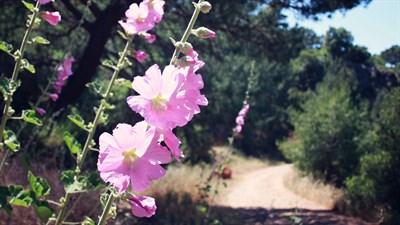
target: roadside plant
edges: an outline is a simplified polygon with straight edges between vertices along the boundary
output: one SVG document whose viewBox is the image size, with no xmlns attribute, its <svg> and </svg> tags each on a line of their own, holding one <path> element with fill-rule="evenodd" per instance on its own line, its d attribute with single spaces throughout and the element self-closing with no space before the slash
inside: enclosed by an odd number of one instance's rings
<svg viewBox="0 0 400 225">
<path fill-rule="evenodd" d="M 197 71 L 206 64 L 199 59 L 198 54 L 187 40 L 191 34 L 201 38 L 215 38 L 215 32 L 203 27 L 195 29 L 194 25 L 200 13 L 209 13 L 212 4 L 202 0 L 194 4 L 194 13 L 180 41 L 171 40 L 175 49 L 169 64 L 162 71 L 156 63 L 148 69 L 144 76 L 136 76 L 131 83 L 132 88 L 138 95 L 127 96 L 127 106 L 142 116 L 144 120 L 135 124 L 119 123 L 112 133 L 105 132 L 101 134 L 98 143 L 93 139 L 99 125 L 107 123 L 108 113 L 116 107 L 109 102 L 114 97 L 113 88 L 117 85 L 125 85 L 131 82 L 117 77 L 124 68 L 132 66 L 130 57 L 134 57 L 141 64 L 146 58 L 146 53 L 140 50 L 134 50 L 132 46 L 134 38 L 139 37 L 151 44 L 156 40 L 156 36 L 148 32 L 162 21 L 165 1 L 161 0 L 144 0 L 139 4 L 133 3 L 125 13 L 126 19 L 118 21 L 124 32 L 118 32 L 122 38 L 126 40 L 125 48 L 120 52 L 118 62 L 114 63 L 110 60 L 103 61 L 102 65 L 114 71 L 106 88 L 98 87 L 94 82 L 87 85 L 100 96 L 99 106 L 95 106 L 95 114 L 92 122 L 87 123 L 78 113 L 67 117 L 86 133 L 86 140 L 83 145 L 69 132 L 64 133 L 63 138 L 69 150 L 76 160 L 76 169 L 62 172 L 61 179 L 65 187 L 65 195 L 57 202 L 46 199 L 50 192 L 50 188 L 46 180 L 29 173 L 30 189 L 26 189 L 21 186 L 1 186 L 0 207 L 11 213 L 12 205 L 27 206 L 34 204 L 41 221 L 56 225 L 74 223 L 67 220 L 71 209 L 76 206 L 83 193 L 102 190 L 100 201 L 103 209 L 97 223 L 88 215 L 81 224 L 104 224 L 110 219 L 115 218 L 117 200 L 126 201 L 132 208 L 132 213 L 138 217 L 151 217 L 156 211 L 156 199 L 140 195 L 153 181 L 164 176 L 167 171 L 160 165 L 169 163 L 173 156 L 178 162 L 184 155 L 180 148 L 180 141 L 173 131 L 174 128 L 185 126 L 196 114 L 200 113 L 200 106 L 208 105 L 208 99 L 200 93 L 204 85 L 201 75 Z M 32 66 L 23 57 L 30 33 L 38 19 L 40 5 L 49 3 L 49 0 L 36 1 L 36 6 L 23 0 L 23 4 L 34 13 L 30 18 L 28 29 L 19 52 L 12 54 L 7 44 L 2 43 L 1 48 L 16 59 L 16 70 L 13 74 L 12 78 L 2 90 L 6 103 L 1 125 L 4 143 L 12 152 L 20 147 L 12 132 L 4 129 L 13 112 L 11 107 L 12 95 L 17 86 L 17 77 L 21 66 L 32 72 Z M 69 55 L 56 69 L 58 78 L 45 87 L 46 98 L 55 102 L 69 76 L 73 75 L 72 64 L 76 59 Z M 89 151 L 98 151 L 97 171 L 85 171 L 84 167 Z M 34 110 L 20 117 L 26 121 L 39 123 L 35 113 L 43 115 L 47 112 L 38 106 L 42 100 L 38 100 Z M 61 19 L 60 13 L 44 11 L 40 16 L 54 27 Z M 57 206 L 59 210 L 53 209 L 50 204 Z M 38 42 L 45 42 L 42 37 Z M 5 160 L 8 154 L 6 149 Z M 77 195 L 78 199 L 72 198 Z"/>
</svg>

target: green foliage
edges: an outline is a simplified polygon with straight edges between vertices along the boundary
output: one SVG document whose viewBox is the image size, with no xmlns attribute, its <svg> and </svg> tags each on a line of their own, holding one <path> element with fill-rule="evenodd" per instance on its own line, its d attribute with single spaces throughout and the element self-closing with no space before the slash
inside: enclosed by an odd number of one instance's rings
<svg viewBox="0 0 400 225">
<path fill-rule="evenodd" d="M 22 119 L 29 123 L 39 126 L 42 126 L 42 121 L 38 118 L 36 113 L 35 110 L 23 110 L 22 113 Z"/>
<path fill-rule="evenodd" d="M 322 178 L 328 181 L 334 182 L 339 185 L 343 182 L 345 178 L 353 174 L 358 165 L 358 161 L 362 150 L 358 145 L 359 141 L 362 136 L 364 127 L 363 118 L 363 112 L 356 108 L 350 99 L 351 90 L 348 82 L 337 85 L 330 83 L 328 77 L 321 83 L 317 87 L 316 93 L 312 94 L 309 99 L 301 105 L 301 110 L 293 110 L 291 114 L 291 121 L 295 129 L 295 139 L 294 137 L 286 143 L 281 143 L 280 146 L 286 157 L 291 160 L 301 169 L 306 172 Z"/>
<path fill-rule="evenodd" d="M 400 196 L 397 194 L 400 189 L 400 170 L 399 172 L 400 165 L 399 150 L 398 143 L 400 143 L 400 88 L 395 88 L 387 92 L 383 92 L 378 99 L 374 107 L 375 114 L 373 118 L 374 126 L 373 134 L 369 139 L 370 151 L 361 157 L 360 167 L 356 175 L 349 177 L 346 181 L 346 186 L 350 197 L 355 200 L 367 202 L 370 207 L 375 206 L 379 206 L 388 211 L 390 215 L 388 220 L 388 224 L 397 224 L 400 218 Z"/>
</svg>

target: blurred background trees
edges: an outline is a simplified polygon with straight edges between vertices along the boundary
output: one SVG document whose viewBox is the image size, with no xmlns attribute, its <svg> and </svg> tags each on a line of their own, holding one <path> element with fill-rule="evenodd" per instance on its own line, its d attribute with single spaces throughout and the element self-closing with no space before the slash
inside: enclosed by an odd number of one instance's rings
<svg viewBox="0 0 400 225">
<path fill-rule="evenodd" d="M 234 145 L 246 154 L 292 161 L 306 172 L 347 189 L 351 198 L 358 201 L 368 201 L 372 205 L 378 205 L 392 212 L 399 212 L 399 200 L 391 197 L 399 191 L 399 150 L 396 144 L 400 134 L 398 129 L 399 91 L 397 87 L 400 69 L 400 46 L 394 46 L 377 55 L 371 55 L 365 47 L 356 45 L 350 32 L 342 28 L 332 28 L 323 36 L 318 36 L 311 30 L 299 26 L 289 27 L 282 10 L 295 10 L 306 17 L 317 19 L 320 15 L 349 10 L 356 6 L 369 4 L 372 0 L 337 0 L 333 1 L 317 0 L 246 0 L 230 1 L 214 0 L 212 16 L 200 17 L 198 21 L 199 26 L 205 26 L 217 32 L 216 41 L 189 40 L 207 63 L 201 71 L 205 85 L 204 92 L 210 104 L 187 127 L 176 130 L 181 137 L 186 158 L 189 162 L 211 161 L 210 146 L 226 144 L 235 124 L 235 118 L 242 105 L 250 69 L 250 61 L 255 61 L 256 85 L 250 92 L 250 110 L 242 133 Z M 69 162 L 61 136 L 64 130 L 74 130 L 73 126 L 64 116 L 74 110 L 90 119 L 93 115 L 92 102 L 97 100 L 96 96 L 89 92 L 85 85 L 90 82 L 108 78 L 111 72 L 100 64 L 102 60 L 116 59 L 123 42 L 118 34 L 118 22 L 130 4 L 140 0 L 92 0 L 88 6 L 86 0 L 58 0 L 47 7 L 60 11 L 63 21 L 54 29 L 41 28 L 40 32 L 52 43 L 51 48 L 31 48 L 27 53 L 31 63 L 36 67 L 36 75 L 25 74 L 21 76 L 24 81 L 16 94 L 15 109 L 27 108 L 38 96 L 50 77 L 55 75 L 54 68 L 67 54 L 75 57 L 77 61 L 73 66 L 74 75 L 70 78 L 57 103 L 48 102 L 43 107 L 47 109 L 49 119 L 45 130 L 38 132 L 27 129 L 22 133 L 30 144 L 27 154 L 45 157 L 56 157 L 60 165 L 68 167 Z M 168 38 L 178 39 L 191 15 L 191 0 L 167 1 L 164 20 L 154 31 L 158 39 L 152 46 L 142 41 L 134 44 L 134 49 L 147 51 L 149 58 L 142 64 L 137 63 L 122 72 L 122 77 L 132 81 L 134 76 L 141 75 L 153 64 L 167 65 L 174 49 Z M 26 15 L 21 2 L 12 0 L 0 1 L 0 39 L 17 46 L 24 30 Z M 128 88 L 116 89 L 113 103 L 121 110 L 110 112 L 108 124 L 99 129 L 99 133 L 111 130 L 117 121 L 131 123 L 141 119 L 126 106 L 125 97 L 134 93 Z M 0 52 L 0 76 L 10 76 L 13 65 L 12 59 Z"/>
</svg>

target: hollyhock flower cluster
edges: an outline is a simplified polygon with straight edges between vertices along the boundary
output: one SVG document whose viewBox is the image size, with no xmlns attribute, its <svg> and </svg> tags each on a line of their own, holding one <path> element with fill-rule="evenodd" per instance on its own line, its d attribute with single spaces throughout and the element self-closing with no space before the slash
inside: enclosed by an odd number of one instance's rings
<svg viewBox="0 0 400 225">
<path fill-rule="evenodd" d="M 60 13 L 56 11 L 57 12 L 52 12 L 46 11 L 42 14 L 42 18 L 47 21 L 47 22 L 53 26 L 55 26 L 61 21 L 61 17 Z"/>
<path fill-rule="evenodd" d="M 53 85 L 53 86 L 57 93 L 55 93 L 49 94 L 49 96 L 52 100 L 53 101 L 57 101 L 58 97 L 58 94 L 60 94 L 63 86 L 64 85 L 66 80 L 72 75 L 73 75 L 72 68 L 72 64 L 75 60 L 74 57 L 68 57 L 63 63 L 63 64 L 57 67 L 58 75 L 56 82 Z"/>
<path fill-rule="evenodd" d="M 154 27 L 156 23 L 160 22 L 163 16 L 164 12 L 163 7 L 165 3 L 163 0 L 145 0 L 139 4 L 139 5 L 135 3 L 130 5 L 129 9 L 124 13 L 127 18 L 126 22 L 121 20 L 119 23 L 127 34 L 132 35 L 138 34 L 141 32 L 146 32 Z"/>
<path fill-rule="evenodd" d="M 244 125 L 244 121 L 247 114 L 249 110 L 250 106 L 248 102 L 246 101 L 244 101 L 243 107 L 239 112 L 237 117 L 236 118 L 236 126 L 235 130 L 237 134 L 240 134 L 242 130 L 242 126 Z"/>
</svg>

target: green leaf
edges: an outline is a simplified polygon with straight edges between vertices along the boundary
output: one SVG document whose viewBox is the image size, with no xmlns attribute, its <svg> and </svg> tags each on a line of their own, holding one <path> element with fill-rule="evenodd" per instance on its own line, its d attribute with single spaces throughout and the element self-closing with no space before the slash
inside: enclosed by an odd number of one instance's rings
<svg viewBox="0 0 400 225">
<path fill-rule="evenodd" d="M 103 87 L 97 82 L 96 81 L 86 84 L 86 88 L 87 87 L 93 92 L 97 94 L 102 95 L 103 89 Z"/>
<path fill-rule="evenodd" d="M 74 115 L 68 115 L 68 119 L 69 119 L 76 125 L 81 128 L 85 130 L 87 129 L 87 125 L 86 127 L 85 122 L 82 117 L 76 114 Z"/>
<path fill-rule="evenodd" d="M 97 172 L 92 172 L 88 174 L 86 178 L 86 185 L 89 191 L 90 190 L 98 190 L 104 188 L 106 186 L 103 181 L 99 176 Z"/>
<path fill-rule="evenodd" d="M 6 52 L 6 53 L 11 54 L 12 50 L 13 50 L 13 46 L 12 45 L 7 43 L 3 41 L 0 41 L 0 50 Z"/>
<path fill-rule="evenodd" d="M 95 221 L 89 217 L 87 215 L 83 221 L 82 221 L 81 225 L 96 225 Z"/>
<path fill-rule="evenodd" d="M 11 93 L 9 87 L 9 82 L 7 78 L 3 77 L 1 77 L 0 80 L 0 90 L 2 93 L 4 98 L 7 96 L 5 95 L 10 95 Z"/>
<path fill-rule="evenodd" d="M 81 145 L 69 132 L 65 132 L 63 136 L 64 141 L 66 144 L 68 148 L 72 154 L 78 154 L 81 150 Z"/>
<path fill-rule="evenodd" d="M 5 210 L 7 214 L 11 214 L 12 210 L 12 208 L 10 204 L 9 204 L 7 199 L 10 195 L 9 188 L 5 186 L 0 186 L 0 209 L 4 209 Z"/>
<path fill-rule="evenodd" d="M 24 120 L 29 123 L 31 123 L 38 126 L 42 126 L 42 121 L 36 116 L 36 112 L 34 110 L 30 109 L 31 110 L 23 110 L 22 113 L 23 120 Z"/>
<path fill-rule="evenodd" d="M 123 87 L 126 87 L 131 89 L 132 88 L 131 83 L 132 82 L 124 78 L 119 78 L 115 80 L 115 85 Z"/>
<path fill-rule="evenodd" d="M 28 170 L 28 179 L 33 191 L 39 199 L 40 198 L 41 198 L 50 194 L 50 188 L 47 181 L 44 179 L 40 177 L 35 177 L 30 170 L 29 172 Z"/>
<path fill-rule="evenodd" d="M 123 31 L 118 30 L 117 33 L 125 40 L 127 40 L 127 38 L 125 34 L 126 33 L 121 32 Z"/>
<path fill-rule="evenodd" d="M 19 150 L 20 146 L 20 144 L 16 137 L 15 133 L 11 130 L 5 130 L 3 136 L 4 142 L 7 146 L 9 148 L 13 151 L 16 152 Z"/>
<path fill-rule="evenodd" d="M 32 40 L 33 43 L 42 44 L 46 45 L 51 43 L 46 39 L 40 36 L 36 36 L 38 37 L 34 37 Z"/>
<path fill-rule="evenodd" d="M 64 184 L 65 190 L 68 193 L 72 193 L 81 192 L 83 189 L 84 191 L 85 182 L 84 178 L 81 176 L 76 177 L 76 175 L 74 171 L 68 170 L 70 171 L 63 171 L 62 174 L 61 180 L 62 180 Z"/>
<path fill-rule="evenodd" d="M 101 100 L 101 101 L 103 104 L 105 108 L 106 109 L 110 110 L 111 109 L 115 109 L 115 105 L 110 104 L 104 99 Z"/>
<path fill-rule="evenodd" d="M 18 185 L 14 186 L 9 186 L 10 197 L 11 197 L 10 201 L 9 202 L 10 204 L 20 206 L 27 207 L 32 203 L 34 199 L 33 192 L 30 190 L 23 190 L 25 189 L 21 186 Z"/>
<path fill-rule="evenodd" d="M 112 69 L 115 70 L 117 69 L 117 65 L 116 67 L 113 62 L 111 60 L 107 59 L 107 60 L 102 61 L 102 65 L 104 66 Z"/>
<path fill-rule="evenodd" d="M 203 205 L 197 205 L 196 207 L 199 212 L 204 213 L 207 211 L 207 207 Z"/>
<path fill-rule="evenodd" d="M 41 201 L 39 202 L 35 202 L 34 205 L 35 211 L 38 216 L 42 222 L 47 222 L 52 215 L 53 215 L 54 211 L 50 206 L 48 202 L 46 201 Z"/>
<path fill-rule="evenodd" d="M 26 8 L 32 12 L 34 10 L 35 6 L 33 4 L 26 2 L 22 0 L 22 2 L 25 6 Z"/>
<path fill-rule="evenodd" d="M 36 70 L 35 71 L 35 67 L 31 64 L 30 64 L 28 60 L 24 59 L 22 59 L 22 68 L 26 69 L 27 70 L 33 74 L 34 74 Z"/>
</svg>

